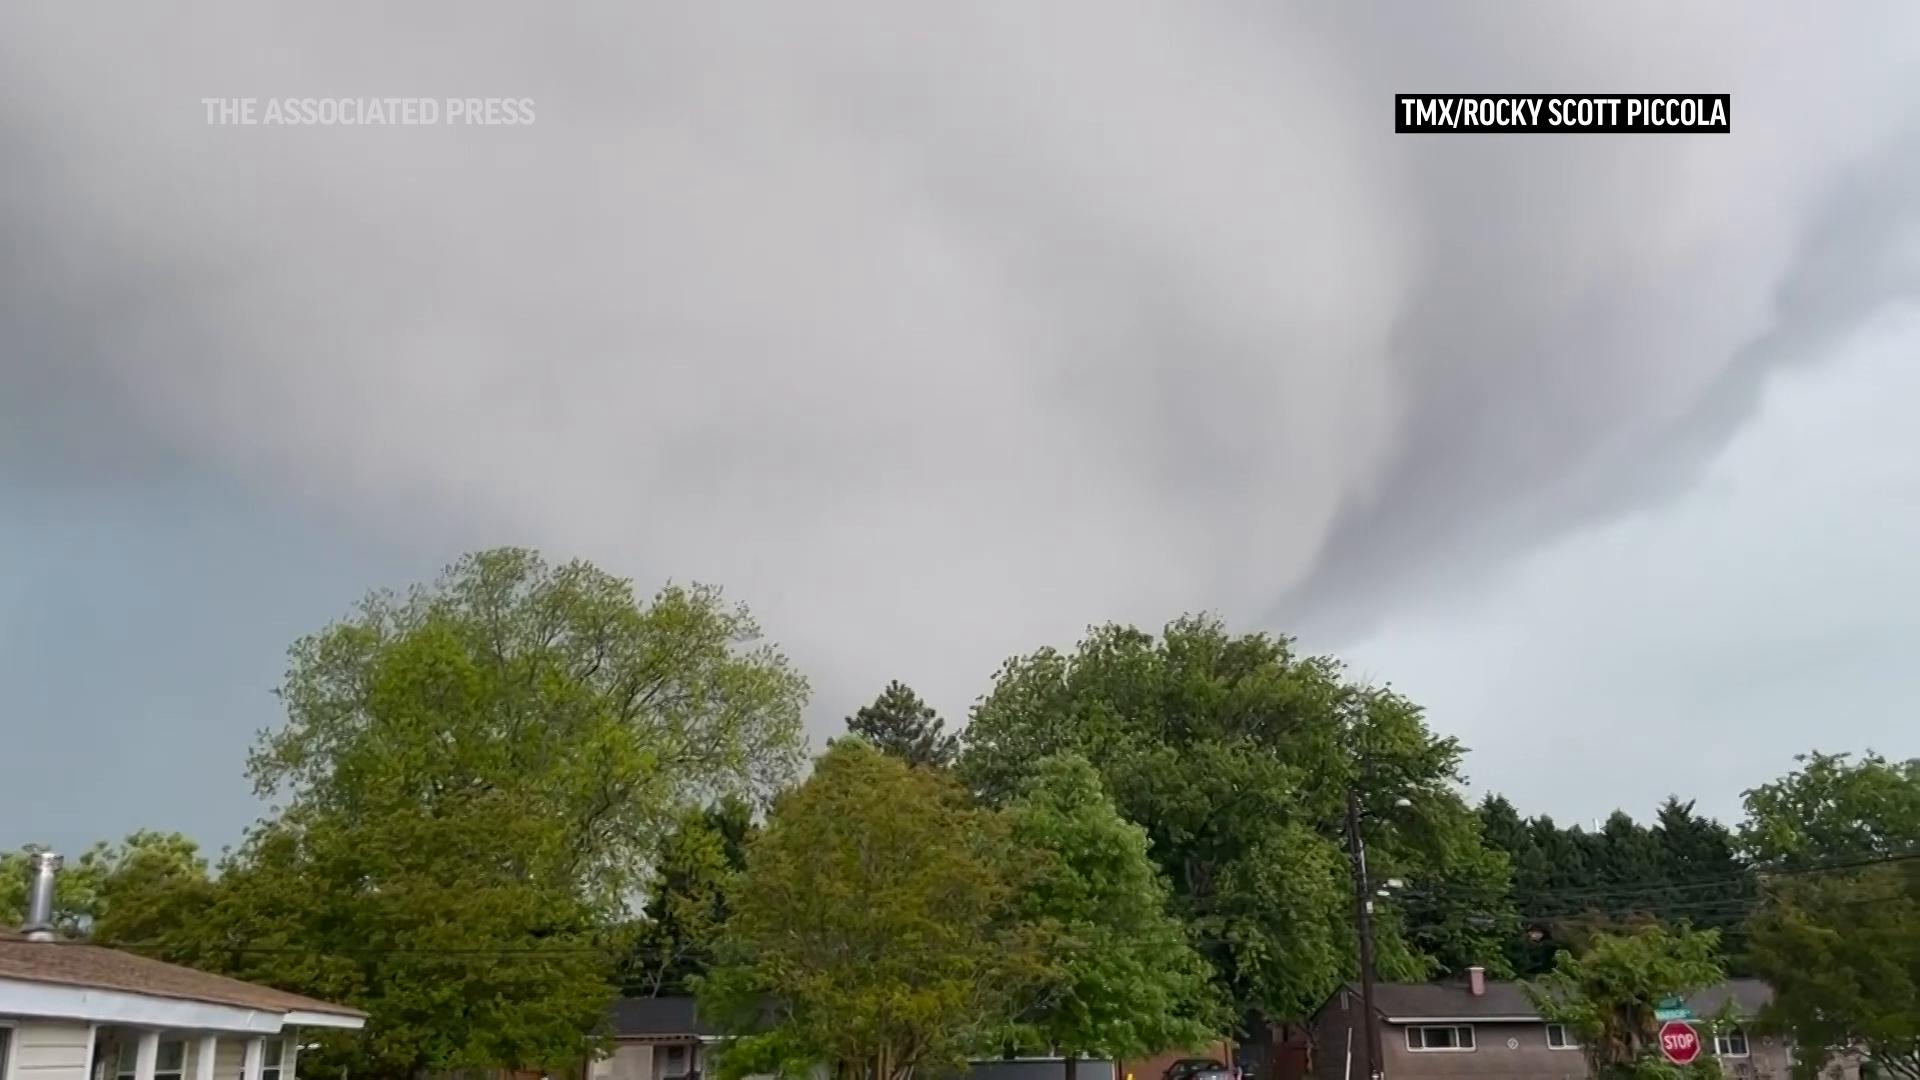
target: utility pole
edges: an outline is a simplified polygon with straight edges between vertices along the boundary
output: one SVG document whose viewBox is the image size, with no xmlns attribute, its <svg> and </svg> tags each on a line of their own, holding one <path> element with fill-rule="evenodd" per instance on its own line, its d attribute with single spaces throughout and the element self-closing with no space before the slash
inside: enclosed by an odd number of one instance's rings
<svg viewBox="0 0 1920 1080">
<path fill-rule="evenodd" d="M 1367 872 L 1364 841 L 1362 836 L 1360 798 L 1357 784 L 1350 783 L 1347 790 L 1346 816 L 1348 837 L 1355 887 L 1355 915 L 1358 940 L 1363 1023 L 1366 1035 L 1366 1051 L 1371 1080 L 1383 1080 L 1383 1067 L 1378 1018 L 1374 1003 L 1373 895 Z"/>
</svg>

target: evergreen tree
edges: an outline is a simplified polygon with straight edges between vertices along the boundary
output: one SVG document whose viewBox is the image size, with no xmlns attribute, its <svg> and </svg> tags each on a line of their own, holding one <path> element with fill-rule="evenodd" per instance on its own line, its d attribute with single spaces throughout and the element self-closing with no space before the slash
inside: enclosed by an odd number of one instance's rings
<svg viewBox="0 0 1920 1080">
<path fill-rule="evenodd" d="M 954 764 L 958 754 L 957 737 L 944 732 L 944 722 L 908 685 L 896 680 L 891 682 L 872 704 L 864 706 L 846 720 L 849 733 L 865 740 L 883 752 L 917 767 L 947 768 Z"/>
<path fill-rule="evenodd" d="M 1733 833 L 1718 821 L 1695 814 L 1693 801 L 1683 802 L 1676 795 L 1661 805 L 1651 832 L 1659 848 L 1663 876 L 1667 884 L 1664 901 L 1656 912 L 1670 924 L 1684 919 L 1699 928 L 1719 930 L 1730 969 L 1736 974 L 1746 974 L 1745 950 L 1746 946 L 1745 918 L 1756 899 L 1754 882 L 1747 875 L 1745 862 L 1737 855 Z"/>
<path fill-rule="evenodd" d="M 746 801 L 728 797 L 715 806 L 689 811 L 663 845 L 649 885 L 638 940 L 619 975 L 623 993 L 636 996 L 692 993 L 691 978 L 705 973 L 712 960 L 712 946 L 727 917 L 726 893 L 734 877 L 744 869 L 746 848 L 757 829 Z"/>
</svg>

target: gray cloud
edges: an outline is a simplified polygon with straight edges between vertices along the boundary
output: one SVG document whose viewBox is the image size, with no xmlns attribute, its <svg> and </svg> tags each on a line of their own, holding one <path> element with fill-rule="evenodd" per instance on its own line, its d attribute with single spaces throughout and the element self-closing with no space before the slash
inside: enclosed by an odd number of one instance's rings
<svg viewBox="0 0 1920 1080">
<path fill-rule="evenodd" d="M 1622 472 L 1679 474 L 1700 432 L 1733 426 L 1766 335 L 1821 344 L 1800 322 L 1864 310 L 1878 282 L 1795 309 L 1791 281 L 1852 287 L 1806 257 L 1829 235 L 1848 266 L 1850 225 L 1821 223 L 1836 176 L 1884 183 L 1912 164 L 1888 145 L 1913 98 L 1911 6 L 1852 7 L 1846 20 L 1788 6 L 1549 5 L 1434 9 L 1088 2 L 904 6 L 874 1 L 805 5 L 580 4 L 562 15 L 511 8 L 308 9 L 239 4 L 195 19 L 134 7 L 90 26 L 56 7 L 11 8 L 0 22 L 0 122 L 14 137 L 4 273 L 34 291 L 0 311 L 0 373 L 21 415 L 64 401 L 63 438 L 31 444 L 54 464 L 120 445 L 95 474 L 174 454 L 411 545 L 527 541 L 596 558 L 636 576 L 716 579 L 752 603 L 820 683 L 823 724 L 896 675 L 958 712 L 1001 658 L 1111 617 L 1154 622 L 1189 607 L 1349 629 L 1420 589 L 1644 497 Z M 1394 90 L 1731 89 L 1733 138 L 1421 139 L 1391 136 L 1387 110 Z M 250 128 L 205 126 L 203 96 L 531 96 L 533 128 Z"/>
<path fill-rule="evenodd" d="M 1335 633 L 1368 624 L 1407 589 L 1470 587 L 1515 554 L 1554 535 L 1686 492 L 1711 457 L 1746 423 L 1767 380 L 1782 369 L 1825 361 L 1841 341 L 1889 305 L 1920 294 L 1920 206 L 1911 186 L 1920 173 L 1920 135 L 1910 130 L 1836 176 L 1796 228 L 1791 257 L 1773 284 L 1767 311 L 1746 342 L 1727 355 L 1716 376 L 1670 416 L 1646 415 L 1617 401 L 1584 401 L 1570 384 L 1558 413 L 1516 421 L 1511 379 L 1496 379 L 1474 390 L 1438 381 L 1436 408 L 1423 413 L 1376 497 L 1342 515 L 1315 573 L 1278 610 L 1313 617 Z M 1606 342 L 1613 319 L 1647 317 L 1630 309 L 1602 311 L 1569 342 L 1542 342 L 1534 356 L 1571 355 L 1579 365 L 1607 363 L 1576 340 L 1589 334 Z M 1737 275 L 1745 268 L 1730 266 L 1703 269 L 1692 295 L 1710 296 L 1725 285 L 1715 270 Z M 1603 380 L 1557 369 L 1552 376 L 1605 389 Z M 1463 501 L 1482 513 L 1459 513 Z M 1446 402 L 1448 390 L 1465 395 Z"/>
</svg>

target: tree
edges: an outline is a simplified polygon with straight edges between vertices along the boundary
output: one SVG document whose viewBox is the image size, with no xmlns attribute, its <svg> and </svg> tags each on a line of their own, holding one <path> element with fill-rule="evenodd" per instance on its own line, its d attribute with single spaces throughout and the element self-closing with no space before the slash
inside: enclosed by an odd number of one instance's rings
<svg viewBox="0 0 1920 1080">
<path fill-rule="evenodd" d="M 1732 974 L 1746 974 L 1746 917 L 1756 900 L 1752 875 L 1737 852 L 1732 832 L 1720 822 L 1695 814 L 1693 802 L 1671 797 L 1656 812 L 1656 823 L 1650 831 L 1658 847 L 1658 861 L 1667 889 L 1655 912 L 1671 924 L 1686 919 L 1697 928 L 1718 930 Z"/>
<path fill-rule="evenodd" d="M 1773 881 L 1751 927 L 1750 960 L 1775 991 L 1763 1018 L 1764 1027 L 1793 1036 L 1799 1063 L 1809 1075 L 1821 1070 L 1841 1046 L 1862 1050 L 1885 1074 L 1905 1080 L 1920 1080 L 1920 861 L 1905 859 L 1846 871 L 1788 876 Z"/>
<path fill-rule="evenodd" d="M 1185 928 L 1167 911 L 1168 891 L 1150 860 L 1145 831 L 1123 819 L 1101 787 L 1099 775 L 1083 758 L 1067 756 L 1044 760 L 1008 809 L 1014 857 L 1026 864 L 1024 886 L 1015 905 L 1021 919 L 1032 925 L 1052 968 L 1022 1020 L 1033 1046 L 1063 1054 L 1067 1080 L 1073 1080 L 1078 1057 L 1094 1053 L 1118 1060 L 1201 1046 L 1216 1036 L 1218 1021 L 1207 965 L 1188 945 Z"/>
<path fill-rule="evenodd" d="M 1920 758 L 1897 763 L 1870 751 L 1855 762 L 1850 755 L 1815 752 L 1795 758 L 1801 767 L 1782 778 L 1742 793 L 1747 816 L 1739 831 L 1740 844 L 1747 856 L 1763 869 L 1786 870 L 1907 854 L 1920 850 Z"/>
<path fill-rule="evenodd" d="M 1489 793 L 1477 809 L 1486 845 L 1506 854 L 1511 871 L 1511 896 L 1525 931 L 1507 935 L 1502 956 L 1511 972 L 1524 976 L 1540 975 L 1551 969 L 1556 949 L 1549 936 L 1552 931 L 1550 913 L 1543 910 L 1543 897 L 1551 887 L 1556 866 L 1543 849 L 1537 820 L 1524 819 L 1506 797 Z M 1558 833 L 1547 819 L 1546 829 L 1549 834 Z"/>
<path fill-rule="evenodd" d="M 719 942 L 719 961 L 699 985 L 702 1008 L 743 1034 L 721 1053 L 721 1074 L 794 1073 L 817 1063 L 832 1065 L 837 1078 L 904 1080 L 917 1070 L 953 1067 L 1006 1032 L 1012 1007 L 1031 982 L 1037 962 L 1027 934 L 1012 917 L 1005 822 L 972 804 L 965 791 L 942 771 L 912 768 L 856 739 L 830 746 L 805 784 L 777 798 L 763 831 L 752 845 Z"/>
<path fill-rule="evenodd" d="M 524 873 L 565 882 L 609 909 L 623 904 L 681 807 L 732 793 L 759 797 L 792 779 L 803 759 L 801 720 L 807 685 L 778 651 L 759 643 L 760 629 L 744 608 L 726 606 L 718 589 L 668 587 L 643 605 L 629 583 L 579 561 L 552 568 L 529 550 L 501 549 L 464 557 L 434 587 L 414 589 L 405 600 L 375 592 L 355 617 L 295 644 L 282 696 L 289 722 L 263 738 L 248 762 L 259 795 L 286 798 L 304 811 L 366 822 L 387 811 L 488 796 L 515 801 L 529 818 L 552 823 L 552 842 L 525 853 Z"/>
<path fill-rule="evenodd" d="M 1557 954 L 1554 970 L 1527 988 L 1548 1022 L 1564 1024 L 1579 1040 L 1595 1080 L 1676 1080 L 1681 1077 L 1716 1080 L 1720 1075 L 1719 1063 L 1703 1054 L 1685 1069 L 1666 1062 L 1658 1048 L 1656 1011 L 1667 998 L 1680 998 L 1723 981 L 1725 974 L 1719 958 L 1717 932 L 1667 928 L 1654 922 L 1627 933 L 1598 935 L 1579 958 L 1564 950 Z"/>
<path fill-rule="evenodd" d="M 726 896 L 735 875 L 744 870 L 746 849 L 757 830 L 749 804 L 731 797 L 714 806 L 689 810 L 665 842 L 649 886 L 637 943 L 627 961 L 621 980 L 625 994 L 641 996 L 691 993 L 694 978 L 704 973 L 712 961 L 712 947 L 728 913 Z"/>
<path fill-rule="evenodd" d="M 1346 790 L 1356 784 L 1362 796 L 1370 866 L 1378 879 L 1397 877 L 1431 895 L 1439 943 L 1450 959 L 1499 956 L 1500 932 L 1479 925 L 1480 916 L 1456 898 L 1480 893 L 1456 884 L 1471 877 L 1505 907 L 1506 859 L 1481 844 L 1478 819 L 1453 791 L 1462 749 L 1426 729 L 1418 707 L 1389 691 L 1354 688 L 1331 659 L 1296 656 L 1289 640 L 1261 634 L 1232 637 L 1217 620 L 1193 616 L 1171 623 L 1158 638 L 1128 626 L 1097 627 L 1071 655 L 1048 649 L 1010 661 L 975 711 L 963 738 L 962 773 L 984 799 L 1012 799 L 1040 759 L 1073 752 L 1091 761 L 1124 816 L 1147 830 L 1152 857 L 1173 888 L 1175 913 L 1192 929 L 1194 943 L 1216 973 L 1216 985 L 1242 1027 L 1308 1015 L 1355 966 L 1351 884 L 1344 829 Z M 1426 943 L 1409 943 L 1389 903 L 1380 924 L 1380 970 L 1389 978 L 1424 979 L 1442 963 Z"/>
<path fill-rule="evenodd" d="M 889 683 L 873 703 L 862 707 L 845 721 L 849 732 L 913 766 L 949 768 L 957 758 L 958 744 L 955 737 L 944 732 L 944 721 L 910 688 L 897 680 Z"/>
<path fill-rule="evenodd" d="M 1801 768 L 1745 794 L 1747 817 L 1740 830 L 1741 845 L 1763 872 L 1761 904 L 1750 925 L 1750 962 L 1776 989 L 1765 1018 L 1770 1027 L 1794 1036 L 1806 1066 L 1817 1069 L 1842 1045 L 1862 1045 L 1875 1065 L 1906 1080 L 1920 1079 L 1920 860 L 1920 761 L 1893 762 L 1871 752 L 1854 761 L 1848 755 L 1815 753 L 1797 759 Z"/>
<path fill-rule="evenodd" d="M 668 588 L 641 604 L 628 583 L 580 562 L 552 568 L 531 552 L 507 549 L 462 558 L 435 586 L 369 597 L 354 617 L 297 643 L 282 691 L 288 723 L 262 738 L 249 762 L 257 791 L 284 804 L 225 864 L 204 912 L 155 931 L 164 957 L 359 1006 L 371 1014 L 367 1030 L 316 1055 L 315 1072 L 350 1065 L 354 1075 L 398 1078 L 457 1068 L 542 1068 L 579 1062 L 602 1019 L 630 895 L 680 810 L 730 794 L 757 797 L 795 773 L 801 763 L 800 716 L 807 686 L 778 653 L 760 643 L 753 619 L 708 587 Z"/>
<path fill-rule="evenodd" d="M 209 867 L 194 841 L 182 834 L 139 829 L 117 844 L 99 842 L 63 866 L 55 894 L 54 927 L 65 936 L 139 940 L 138 929 L 150 912 L 149 898 L 179 883 L 206 883 Z M 0 917 L 9 925 L 19 926 L 26 914 L 31 848 L 0 856 Z"/>
</svg>

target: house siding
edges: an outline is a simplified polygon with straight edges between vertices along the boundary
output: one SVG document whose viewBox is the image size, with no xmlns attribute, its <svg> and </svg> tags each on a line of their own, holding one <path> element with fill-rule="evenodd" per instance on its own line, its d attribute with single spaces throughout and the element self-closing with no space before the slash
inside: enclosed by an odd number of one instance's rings
<svg viewBox="0 0 1920 1080">
<path fill-rule="evenodd" d="M 7 1056 L 7 1080 L 86 1080 L 92 1041 L 92 1027 L 87 1023 L 38 1020 L 21 1020 L 11 1026 Z"/>
<path fill-rule="evenodd" d="M 592 1080 L 653 1080 L 655 1064 L 652 1045 L 646 1044 L 622 1043 L 616 1046 L 612 1053 L 593 1062 L 591 1069 Z"/>
<path fill-rule="evenodd" d="M 1583 1052 L 1548 1047 L 1544 1021 L 1513 1022 L 1473 1021 L 1475 1049 L 1468 1051 L 1418 1051 L 1407 1048 L 1407 1025 L 1380 1023 L 1383 1069 L 1388 1080 L 1584 1080 L 1590 1076 Z M 1315 1045 L 1310 1073 L 1316 1080 L 1367 1080 L 1365 1029 L 1359 1022 L 1361 1011 L 1357 1000 L 1350 1000 L 1344 1010 L 1338 994 L 1314 1024 Z M 1750 1034 L 1750 1056 L 1720 1059 L 1723 1073 L 1734 1080 L 1791 1080 L 1793 1059 L 1790 1046 L 1781 1039 Z M 1860 1080 L 1857 1064 L 1849 1059 L 1835 1062 L 1822 1073 L 1824 1080 Z M 1351 1026 L 1353 1056 L 1349 1065 L 1347 1036 Z"/>
<path fill-rule="evenodd" d="M 246 1041 L 241 1039 L 223 1038 L 217 1043 L 214 1061 L 214 1080 L 241 1080 L 244 1073 Z"/>
</svg>

